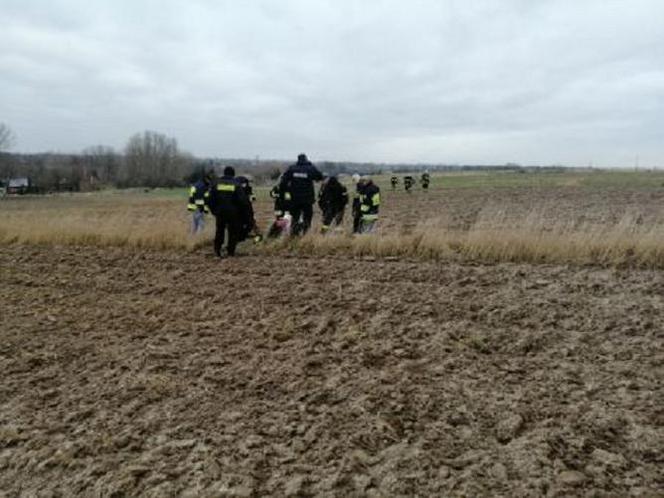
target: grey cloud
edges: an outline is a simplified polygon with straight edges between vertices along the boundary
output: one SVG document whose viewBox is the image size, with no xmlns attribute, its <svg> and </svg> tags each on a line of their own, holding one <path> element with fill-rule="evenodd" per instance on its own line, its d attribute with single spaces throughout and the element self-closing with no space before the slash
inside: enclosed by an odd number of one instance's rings
<svg viewBox="0 0 664 498">
<path fill-rule="evenodd" d="M 664 164 L 664 151 L 652 132 L 664 126 L 664 66 L 656 48 L 664 44 L 664 34 L 659 25 L 664 5 L 656 0 L 614 1 L 434 1 L 278 1 L 110 2 L 5 0 L 0 7 L 7 29 L 0 30 L 0 119 L 16 129 L 19 150 L 76 150 L 99 142 L 122 147 L 130 134 L 148 127 L 176 135 L 183 147 L 201 155 L 287 157 L 306 149 L 313 158 L 387 161 L 588 163 L 621 166 L 640 154 L 643 164 Z"/>
</svg>

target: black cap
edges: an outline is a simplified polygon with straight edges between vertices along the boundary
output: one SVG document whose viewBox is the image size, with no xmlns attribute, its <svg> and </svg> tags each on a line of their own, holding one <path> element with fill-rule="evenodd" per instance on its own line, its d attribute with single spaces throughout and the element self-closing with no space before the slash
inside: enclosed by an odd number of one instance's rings
<svg viewBox="0 0 664 498">
<path fill-rule="evenodd" d="M 308 159 L 306 155 L 307 154 L 301 153 L 298 156 L 298 162 L 306 162 Z"/>
<path fill-rule="evenodd" d="M 224 176 L 234 177 L 235 175 L 235 169 L 231 166 L 226 166 L 223 171 Z"/>
</svg>

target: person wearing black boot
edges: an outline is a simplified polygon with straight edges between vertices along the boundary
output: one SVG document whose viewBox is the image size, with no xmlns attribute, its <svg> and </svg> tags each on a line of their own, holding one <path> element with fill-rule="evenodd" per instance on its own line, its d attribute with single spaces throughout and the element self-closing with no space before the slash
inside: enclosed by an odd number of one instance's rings
<svg viewBox="0 0 664 498">
<path fill-rule="evenodd" d="M 212 213 L 216 218 L 216 232 L 214 242 L 214 249 L 215 255 L 221 258 L 222 254 L 221 250 L 225 239 L 225 232 L 228 231 L 228 239 L 226 250 L 227 256 L 234 256 L 237 244 L 241 238 L 243 226 L 250 224 L 251 206 L 244 190 L 235 178 L 235 171 L 233 167 L 227 166 L 224 170 L 224 174 L 210 190 L 208 197 L 208 204 Z"/>
</svg>

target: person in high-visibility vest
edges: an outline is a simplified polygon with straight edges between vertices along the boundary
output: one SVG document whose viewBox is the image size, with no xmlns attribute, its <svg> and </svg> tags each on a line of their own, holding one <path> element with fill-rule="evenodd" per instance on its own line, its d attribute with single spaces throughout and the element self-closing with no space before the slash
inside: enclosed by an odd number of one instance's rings
<svg viewBox="0 0 664 498">
<path fill-rule="evenodd" d="M 359 233 L 369 233 L 373 231 L 378 218 L 378 214 L 380 206 L 380 188 L 368 177 L 362 177 L 358 183 L 357 188 L 359 196 L 360 218 L 359 229 Z"/>
<path fill-rule="evenodd" d="M 192 234 L 196 235 L 204 229 L 204 222 L 205 214 L 210 212 L 205 200 L 207 192 L 208 192 L 211 180 L 209 176 L 206 175 L 194 184 L 190 186 L 188 204 L 187 208 L 192 214 L 192 221 L 191 230 Z"/>
</svg>

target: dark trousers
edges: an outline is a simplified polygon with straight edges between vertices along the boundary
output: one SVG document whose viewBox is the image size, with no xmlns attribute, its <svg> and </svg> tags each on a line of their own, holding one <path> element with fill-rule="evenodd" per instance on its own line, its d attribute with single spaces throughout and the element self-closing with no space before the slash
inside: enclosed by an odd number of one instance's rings
<svg viewBox="0 0 664 498">
<path fill-rule="evenodd" d="M 360 233 L 361 217 L 361 208 L 359 199 L 354 199 L 352 204 L 353 224 L 353 233 Z"/>
<path fill-rule="evenodd" d="M 297 235 L 303 235 L 308 231 L 311 225 L 313 216 L 313 203 L 293 203 L 291 206 L 290 212 L 292 216 L 293 224 L 292 234 Z M 301 216 L 303 220 L 299 220 Z"/>
<path fill-rule="evenodd" d="M 323 226 L 331 226 L 334 222 L 334 224 L 339 225 L 342 223 L 344 215 L 344 207 L 334 206 L 327 206 L 323 212 Z"/>
<path fill-rule="evenodd" d="M 229 256 L 234 256 L 236 247 L 241 235 L 242 225 L 241 221 L 235 212 L 221 212 L 216 215 L 216 232 L 214 242 L 214 250 L 216 255 L 220 256 L 225 237 L 225 231 L 228 230 L 228 235 L 227 252 Z"/>
</svg>

